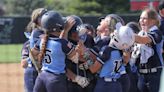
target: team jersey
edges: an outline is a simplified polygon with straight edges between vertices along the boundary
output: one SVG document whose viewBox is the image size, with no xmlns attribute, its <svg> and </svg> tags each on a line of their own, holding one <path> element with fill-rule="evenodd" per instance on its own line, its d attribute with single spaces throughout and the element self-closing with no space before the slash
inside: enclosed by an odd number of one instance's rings
<svg viewBox="0 0 164 92">
<path fill-rule="evenodd" d="M 164 42 L 164 17 L 161 17 L 161 23 L 159 29 L 162 33 L 162 38 L 163 42 Z M 163 45 L 162 49 L 163 48 L 164 50 L 164 43 Z"/>
<path fill-rule="evenodd" d="M 95 45 L 93 37 L 89 35 L 88 34 L 84 43 L 84 45 L 88 48 L 93 48 L 94 44 Z"/>
<path fill-rule="evenodd" d="M 116 78 L 116 79 L 120 77 L 120 73 L 119 73 L 122 63 L 122 56 L 119 50 L 113 48 L 108 46 L 104 46 L 99 53 L 99 58 L 104 61 L 105 61 L 105 64 L 103 65 L 101 71 L 100 69 L 99 77 L 103 78 L 102 77 L 112 78 Z"/>
<path fill-rule="evenodd" d="M 164 17 L 161 17 L 161 23 L 159 28 L 162 33 L 163 37 L 164 35 Z"/>
<path fill-rule="evenodd" d="M 140 31 L 138 35 L 143 36 L 147 35 L 148 36 L 151 38 L 152 42 L 151 44 L 136 44 L 139 45 L 140 49 L 136 49 L 141 51 L 138 52 L 140 52 L 139 57 L 137 59 L 137 63 L 139 64 L 139 68 L 146 69 L 148 69 L 156 67 L 161 66 L 162 62 L 163 64 L 162 51 L 161 53 L 162 49 L 162 35 L 161 33 L 156 26 L 153 26 L 149 31 L 149 32 Z"/>
<path fill-rule="evenodd" d="M 34 46 L 40 38 L 40 34 L 41 35 L 45 33 L 41 30 L 37 28 L 35 28 L 32 32 L 30 38 L 30 48 L 33 48 Z"/>
<path fill-rule="evenodd" d="M 76 74 L 82 76 L 86 77 L 91 80 L 95 78 L 92 77 L 94 77 L 94 73 L 93 75 L 89 70 L 83 70 L 79 69 L 79 65 L 83 62 L 78 62 L 80 63 L 76 64 L 72 62 L 70 61 L 72 60 L 66 59 L 67 63 L 66 61 L 67 67 L 69 69 Z M 84 45 L 88 48 L 92 48 L 94 46 L 94 42 L 93 37 L 92 38 L 89 34 L 88 36 L 87 34 L 86 39 L 84 43 Z M 75 45 L 76 45 L 78 44 L 74 41 L 70 40 L 70 42 L 71 42 Z"/>
<path fill-rule="evenodd" d="M 103 46 L 108 45 L 110 41 L 110 37 L 106 37 L 102 39 L 100 39 L 96 41 L 95 42 L 94 50 L 97 52 L 99 52 Z"/>
<path fill-rule="evenodd" d="M 50 36 L 48 40 L 47 45 L 46 52 L 43 60 L 42 61 L 42 70 L 44 70 L 55 73 L 56 74 L 65 73 L 65 63 L 66 55 L 69 55 L 74 48 L 72 44 L 64 39 L 62 39 L 52 36 Z M 40 49 L 42 44 L 42 40 L 38 42 L 35 47 L 39 49 Z"/>
</svg>

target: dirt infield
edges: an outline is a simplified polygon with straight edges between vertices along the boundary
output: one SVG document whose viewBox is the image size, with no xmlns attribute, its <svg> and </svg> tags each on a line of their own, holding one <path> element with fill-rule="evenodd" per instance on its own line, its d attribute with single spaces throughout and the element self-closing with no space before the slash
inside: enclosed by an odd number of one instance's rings
<svg viewBox="0 0 164 92">
<path fill-rule="evenodd" d="M 23 70 L 24 72 L 23 68 L 21 68 L 20 64 L 15 63 L 13 64 L 0 64 L 0 91 L 3 92 L 24 92 L 23 87 Z"/>
</svg>

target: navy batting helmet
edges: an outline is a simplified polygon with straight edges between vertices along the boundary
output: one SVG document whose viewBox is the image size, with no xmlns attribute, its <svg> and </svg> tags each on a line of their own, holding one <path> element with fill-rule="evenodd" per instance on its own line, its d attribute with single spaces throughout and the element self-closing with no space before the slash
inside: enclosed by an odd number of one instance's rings
<svg viewBox="0 0 164 92">
<path fill-rule="evenodd" d="M 69 15 L 71 16 L 67 16 L 73 18 L 75 22 L 75 23 L 70 30 L 69 33 L 70 34 L 73 32 L 77 32 L 76 28 L 80 25 L 83 24 L 83 23 L 80 17 L 75 15 Z"/>
<path fill-rule="evenodd" d="M 41 21 L 41 27 L 46 31 L 59 31 L 59 32 L 63 30 L 64 26 L 64 22 L 62 18 L 62 15 L 59 13 L 55 11 L 49 11 L 47 12 L 42 16 Z"/>
</svg>

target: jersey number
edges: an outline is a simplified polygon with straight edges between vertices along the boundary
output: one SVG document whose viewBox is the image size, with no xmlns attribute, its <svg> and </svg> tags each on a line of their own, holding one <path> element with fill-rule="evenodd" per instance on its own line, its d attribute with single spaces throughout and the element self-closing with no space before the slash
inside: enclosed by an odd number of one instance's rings
<svg viewBox="0 0 164 92">
<path fill-rule="evenodd" d="M 115 64 L 114 72 L 118 73 L 120 68 L 121 68 L 122 62 L 122 60 L 117 60 L 114 62 Z"/>
<path fill-rule="evenodd" d="M 46 50 L 45 57 L 44 58 L 45 62 L 49 64 L 50 62 L 51 64 L 51 51 L 50 50 Z"/>
</svg>

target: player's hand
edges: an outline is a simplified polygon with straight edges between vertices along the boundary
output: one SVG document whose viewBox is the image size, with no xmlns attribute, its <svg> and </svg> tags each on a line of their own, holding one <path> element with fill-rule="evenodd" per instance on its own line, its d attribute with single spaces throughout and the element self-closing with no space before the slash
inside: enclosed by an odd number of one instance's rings
<svg viewBox="0 0 164 92">
<path fill-rule="evenodd" d="M 80 56 L 83 55 L 84 55 L 85 52 L 87 48 L 85 46 L 83 42 L 84 41 L 79 40 L 78 45 L 77 44 L 76 49 Z"/>
<path fill-rule="evenodd" d="M 75 20 L 73 18 L 69 17 L 68 17 L 66 21 L 66 23 L 64 27 L 64 31 L 68 32 L 72 27 L 75 23 Z"/>
<path fill-rule="evenodd" d="M 83 88 L 87 87 L 89 84 L 89 80 L 85 77 L 84 77 L 77 75 L 75 78 L 75 82 Z"/>
<path fill-rule="evenodd" d="M 89 69 L 89 66 L 87 62 L 80 64 L 79 67 L 81 70 L 85 70 Z"/>
</svg>

